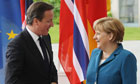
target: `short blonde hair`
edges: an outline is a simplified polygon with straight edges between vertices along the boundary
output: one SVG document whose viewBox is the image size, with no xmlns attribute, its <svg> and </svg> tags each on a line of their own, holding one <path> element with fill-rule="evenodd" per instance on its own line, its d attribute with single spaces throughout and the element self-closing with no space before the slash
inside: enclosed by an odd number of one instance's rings
<svg viewBox="0 0 140 84">
<path fill-rule="evenodd" d="M 124 31 L 124 26 L 123 25 L 118 19 L 110 17 L 103 17 L 105 18 L 101 18 L 95 21 L 93 27 L 95 30 L 103 31 L 107 33 L 112 33 L 113 35 L 112 41 L 118 43 L 123 41 Z"/>
</svg>

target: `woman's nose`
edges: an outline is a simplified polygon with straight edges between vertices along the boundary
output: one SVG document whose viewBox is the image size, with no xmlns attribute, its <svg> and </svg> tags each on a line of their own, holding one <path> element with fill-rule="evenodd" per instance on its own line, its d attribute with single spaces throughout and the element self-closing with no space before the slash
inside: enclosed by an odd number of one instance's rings
<svg viewBox="0 0 140 84">
<path fill-rule="evenodd" d="M 96 39 L 96 33 L 93 37 L 93 39 Z"/>
</svg>

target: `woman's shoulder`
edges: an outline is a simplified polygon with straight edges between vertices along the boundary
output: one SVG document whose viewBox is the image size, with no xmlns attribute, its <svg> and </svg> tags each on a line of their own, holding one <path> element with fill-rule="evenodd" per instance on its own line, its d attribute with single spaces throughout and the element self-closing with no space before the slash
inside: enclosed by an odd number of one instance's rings
<svg viewBox="0 0 140 84">
<path fill-rule="evenodd" d="M 99 55 L 101 52 L 102 51 L 98 48 L 96 48 L 92 50 L 91 57 L 95 57 Z"/>
<path fill-rule="evenodd" d="M 97 53 L 102 51 L 98 48 L 96 48 L 92 50 L 92 53 Z"/>
<path fill-rule="evenodd" d="M 126 49 L 123 49 L 121 52 L 121 54 L 123 54 L 127 56 L 134 56 L 134 54 L 130 51 Z"/>
<path fill-rule="evenodd" d="M 122 57 L 121 58 L 126 60 L 131 59 L 132 61 L 132 59 L 136 60 L 136 58 L 134 54 L 130 51 L 126 49 L 124 49 L 120 52 L 120 56 L 118 57 Z"/>
</svg>

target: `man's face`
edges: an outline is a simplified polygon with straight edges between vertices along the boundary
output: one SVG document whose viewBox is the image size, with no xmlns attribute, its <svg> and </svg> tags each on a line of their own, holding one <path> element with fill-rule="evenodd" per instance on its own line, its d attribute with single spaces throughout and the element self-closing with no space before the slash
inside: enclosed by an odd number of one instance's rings
<svg viewBox="0 0 140 84">
<path fill-rule="evenodd" d="M 52 19 L 53 21 L 53 10 L 48 10 L 44 12 L 44 16 L 42 20 L 40 22 L 38 19 L 38 22 L 37 31 L 39 35 L 48 35 L 48 34 L 50 27 L 54 27 L 52 26 L 54 25 Z"/>
</svg>

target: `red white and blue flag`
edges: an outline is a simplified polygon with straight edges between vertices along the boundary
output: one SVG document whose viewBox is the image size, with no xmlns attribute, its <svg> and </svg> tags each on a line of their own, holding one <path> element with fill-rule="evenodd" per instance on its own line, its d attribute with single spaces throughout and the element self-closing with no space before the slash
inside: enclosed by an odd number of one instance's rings
<svg viewBox="0 0 140 84">
<path fill-rule="evenodd" d="M 25 22 L 26 14 L 27 10 L 29 6 L 33 3 L 33 0 L 20 0 L 20 4 L 21 12 L 22 26 L 22 29 L 24 29 L 26 25 L 26 20 Z"/>
<path fill-rule="evenodd" d="M 93 28 L 92 27 L 95 20 L 102 17 L 106 17 L 107 16 L 106 1 L 107 0 L 61 0 L 60 17 L 60 31 L 59 50 L 59 59 L 62 66 L 70 82 L 70 84 L 85 84 L 87 68 L 89 61 L 90 56 L 93 49 L 96 48 L 96 43 L 93 37 L 95 33 Z"/>
</svg>

